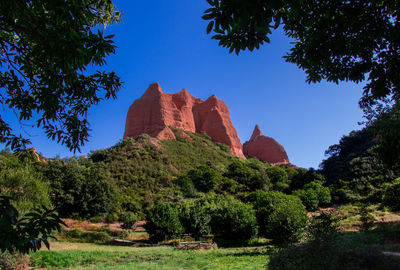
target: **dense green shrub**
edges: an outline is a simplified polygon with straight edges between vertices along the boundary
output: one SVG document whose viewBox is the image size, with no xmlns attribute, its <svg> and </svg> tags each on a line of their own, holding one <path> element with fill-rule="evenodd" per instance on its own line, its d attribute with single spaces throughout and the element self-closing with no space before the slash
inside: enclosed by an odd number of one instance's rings
<svg viewBox="0 0 400 270">
<path fill-rule="evenodd" d="M 115 198 L 115 191 L 106 171 L 96 166 L 91 162 L 87 160 L 79 160 L 75 158 L 70 158 L 66 162 L 59 160 L 55 160 L 49 163 L 45 168 L 44 173 L 50 182 L 51 188 L 54 195 L 52 198 L 54 205 L 58 208 L 61 215 L 65 217 L 69 216 L 74 213 L 78 213 L 82 217 L 91 217 L 106 213 L 110 210 Z"/>
<path fill-rule="evenodd" d="M 259 227 L 259 235 L 276 240 L 278 242 L 285 242 L 297 239 L 299 233 L 305 228 L 307 221 L 307 213 L 305 208 L 298 197 L 291 195 L 287 195 L 277 191 L 271 192 L 257 191 L 252 193 L 247 197 L 247 201 L 251 202 L 254 206 Z"/>
<path fill-rule="evenodd" d="M 289 184 L 290 182 L 287 173 L 283 168 L 277 166 L 273 166 L 269 168 L 268 168 L 266 172 L 273 186 L 273 189 L 279 191 L 283 191 L 289 188 Z"/>
<path fill-rule="evenodd" d="M 221 175 L 215 170 L 205 165 L 201 165 L 203 166 L 200 166 L 195 169 L 189 171 L 187 175 L 192 181 L 192 182 L 197 190 L 206 193 L 212 191 L 216 188 L 218 182 L 221 177 Z"/>
<path fill-rule="evenodd" d="M 271 184 L 266 171 L 269 165 L 260 162 L 253 159 L 247 160 L 249 161 L 237 160 L 233 161 L 227 168 L 224 174 L 225 177 L 232 179 L 238 183 L 241 187 L 241 190 L 245 191 L 248 190 L 253 191 L 258 189 L 267 190 L 269 189 Z"/>
<path fill-rule="evenodd" d="M 186 175 L 180 175 L 173 181 L 174 183 L 174 184 L 180 187 L 180 189 L 185 197 L 193 197 L 195 196 L 197 192 L 192 180 Z"/>
<path fill-rule="evenodd" d="M 12 197 L 14 206 L 22 213 L 25 213 L 33 210 L 39 206 L 51 207 L 49 183 L 43 176 L 38 169 L 40 165 L 38 161 L 33 158 L 20 158 L 17 154 L 13 154 L 6 150 L 2 150 L 0 153 L 0 195 Z"/>
<path fill-rule="evenodd" d="M 293 194 L 300 198 L 307 209 L 311 211 L 316 209 L 319 205 L 329 203 L 331 200 L 330 192 L 328 187 L 324 187 L 321 183 L 317 181 L 314 181 L 304 185 L 302 189 L 294 191 Z"/>
<path fill-rule="evenodd" d="M 177 207 L 168 202 L 156 201 L 148 210 L 146 214 L 147 216 L 145 228 L 149 235 L 151 242 L 158 242 L 180 237 L 184 231 L 179 219 L 179 213 Z"/>
<path fill-rule="evenodd" d="M 229 196 L 219 196 L 214 201 L 211 207 L 211 227 L 213 234 L 225 239 L 242 240 L 246 240 L 256 236 L 258 231 L 257 223 L 254 211 L 251 206 L 235 199 Z"/>
<path fill-rule="evenodd" d="M 70 230 L 63 230 L 60 234 L 60 238 L 67 241 L 72 242 L 88 243 L 92 243 L 103 244 L 108 242 L 112 239 L 110 235 L 107 232 L 103 231 L 84 231 L 80 229 L 74 229 Z"/>
<path fill-rule="evenodd" d="M 211 220 L 210 209 L 210 203 L 205 199 L 197 199 L 195 200 L 189 200 L 184 202 L 181 207 L 180 214 L 180 220 L 184 228 L 186 234 L 191 234 L 195 239 L 199 239 L 202 236 L 210 234 L 211 230 L 210 224 Z"/>
<path fill-rule="evenodd" d="M 393 256 L 384 255 L 380 249 L 372 246 L 359 243 L 353 243 L 344 239 L 332 239 L 328 241 L 311 241 L 287 248 L 280 251 L 272 256 L 268 265 L 268 270 L 313 270 L 317 269 L 332 270 L 387 270 L 400 269 L 400 259 Z"/>
<path fill-rule="evenodd" d="M 138 216 L 135 213 L 131 212 L 127 212 L 123 213 L 120 219 L 121 223 L 122 221 L 121 228 L 129 230 L 132 229 L 132 228 L 139 220 Z"/>
<path fill-rule="evenodd" d="M 394 211 L 400 211 L 400 178 L 398 178 L 395 180 L 385 188 L 383 196 L 383 204 L 388 207 Z"/>
</svg>

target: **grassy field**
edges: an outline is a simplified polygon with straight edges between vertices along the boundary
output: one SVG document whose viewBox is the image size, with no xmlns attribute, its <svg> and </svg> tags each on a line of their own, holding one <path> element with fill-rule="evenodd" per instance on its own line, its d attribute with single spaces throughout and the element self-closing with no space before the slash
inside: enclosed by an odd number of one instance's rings
<svg viewBox="0 0 400 270">
<path fill-rule="evenodd" d="M 139 248 L 131 247 L 121 247 L 102 245 L 75 243 L 57 242 L 53 242 L 50 251 L 43 250 L 31 255 L 31 265 L 36 268 L 57 269 L 265 269 L 268 262 L 270 251 L 264 248 L 231 248 L 206 251 L 195 251 L 179 250 L 173 247 L 143 247 Z"/>
</svg>

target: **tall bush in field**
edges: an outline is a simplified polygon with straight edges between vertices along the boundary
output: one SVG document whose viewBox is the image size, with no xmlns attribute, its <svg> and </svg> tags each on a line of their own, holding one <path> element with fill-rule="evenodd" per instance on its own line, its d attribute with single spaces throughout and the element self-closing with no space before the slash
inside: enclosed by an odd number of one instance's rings
<svg viewBox="0 0 400 270">
<path fill-rule="evenodd" d="M 259 235 L 276 240 L 278 242 L 287 242 L 296 239 L 298 232 L 305 228 L 307 221 L 307 212 L 299 197 L 288 195 L 276 191 L 272 192 L 265 192 L 260 190 L 250 194 L 247 198 L 248 201 L 252 203 L 256 212 L 257 221 L 259 226 Z"/>
<path fill-rule="evenodd" d="M 217 235 L 225 239 L 238 239 L 242 240 L 249 239 L 256 236 L 258 231 L 256 216 L 254 211 L 250 205 L 234 199 L 233 197 L 228 196 L 224 197 L 222 196 L 215 199 L 211 208 L 211 226 L 213 234 Z"/>
<path fill-rule="evenodd" d="M 156 201 L 148 210 L 146 214 L 147 215 L 145 228 L 149 235 L 152 242 L 158 242 L 180 237 L 183 233 L 184 229 L 179 219 L 179 212 L 177 207 L 168 202 Z"/>
<path fill-rule="evenodd" d="M 210 234 L 211 230 L 210 224 L 211 220 L 210 208 L 210 204 L 207 200 L 203 199 L 198 199 L 196 200 L 189 200 L 183 203 L 181 207 L 180 214 L 180 219 L 186 233 L 191 234 L 195 239 L 199 239 L 199 237 Z"/>
</svg>

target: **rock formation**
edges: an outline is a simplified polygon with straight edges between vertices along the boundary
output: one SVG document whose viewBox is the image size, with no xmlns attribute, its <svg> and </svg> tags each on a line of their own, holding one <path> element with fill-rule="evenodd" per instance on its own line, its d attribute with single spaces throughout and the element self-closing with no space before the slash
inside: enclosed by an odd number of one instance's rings
<svg viewBox="0 0 400 270">
<path fill-rule="evenodd" d="M 254 157 L 266 162 L 270 163 L 274 165 L 278 165 L 289 164 L 289 160 L 286 152 L 282 145 L 281 145 L 272 138 L 271 137 L 263 136 L 261 131 L 258 125 L 256 125 L 250 140 L 243 145 L 243 152 L 246 157 Z"/>
<path fill-rule="evenodd" d="M 175 135 L 169 127 L 170 126 L 176 127 L 183 130 L 195 133 L 200 133 L 205 132 L 214 141 L 229 145 L 232 154 L 245 159 L 242 149 L 242 145 L 239 139 L 236 131 L 232 123 L 229 115 L 229 111 L 225 103 L 214 95 L 204 101 L 191 95 L 184 89 L 178 93 L 172 94 L 163 93 L 163 92 L 158 82 L 150 85 L 146 92 L 130 106 L 127 116 L 124 137 L 130 137 L 135 138 L 144 133 L 159 139 L 175 139 Z"/>
</svg>

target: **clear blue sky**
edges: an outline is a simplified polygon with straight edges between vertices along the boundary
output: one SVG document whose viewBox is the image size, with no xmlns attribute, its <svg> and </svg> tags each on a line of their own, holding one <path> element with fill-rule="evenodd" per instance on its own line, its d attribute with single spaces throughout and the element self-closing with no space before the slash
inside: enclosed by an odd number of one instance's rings
<svg viewBox="0 0 400 270">
<path fill-rule="evenodd" d="M 106 34 L 116 34 L 117 53 L 107 59 L 107 69 L 115 71 L 124 82 L 124 87 L 119 93 L 117 99 L 104 102 L 89 111 L 89 121 L 92 129 L 90 140 L 82 149 L 82 154 L 86 154 L 93 150 L 109 147 L 118 142 L 123 136 L 126 114 L 130 105 L 135 99 L 139 98 L 151 83 L 158 81 L 166 93 L 173 93 L 185 88 L 193 95 L 204 100 L 213 94 L 225 101 L 230 110 L 231 118 L 242 143 L 249 139 L 256 123 L 259 125 L 264 135 L 273 137 L 284 146 L 292 163 L 302 167 L 317 167 L 324 157 L 324 151 L 331 145 L 337 143 L 341 136 L 361 127 L 356 123 L 362 120 L 362 113 L 358 106 L 358 101 L 362 93 L 362 85 L 344 83 L 337 85 L 325 82 L 309 85 L 305 83 L 305 73 L 293 64 L 284 62 L 282 58 L 292 45 L 280 30 L 274 33 L 269 44 L 265 45 L 258 51 L 242 53 L 237 56 L 220 47 L 205 31 L 207 22 L 201 19 L 202 12 L 209 7 L 205 0 L 190 1 L 186 0 L 167 1 L 163 0 L 142 1 L 115 0 L 116 7 L 123 10 L 123 23 L 107 27 Z M 72 155 L 67 148 L 47 139 L 41 130 L 29 129 L 34 146 L 47 157 L 53 157 L 57 155 L 64 157 Z M 14 118 L 8 113 L 7 118 L 15 122 Z"/>
</svg>

